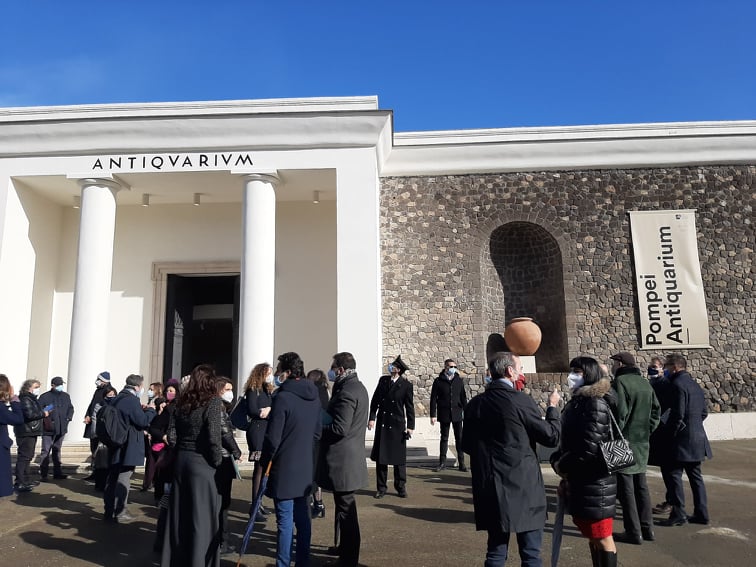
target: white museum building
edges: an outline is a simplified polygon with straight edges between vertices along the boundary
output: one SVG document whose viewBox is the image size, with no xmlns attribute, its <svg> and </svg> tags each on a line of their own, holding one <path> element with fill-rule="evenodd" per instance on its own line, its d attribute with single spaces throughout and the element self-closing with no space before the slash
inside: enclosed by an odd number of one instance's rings
<svg viewBox="0 0 756 567">
<path fill-rule="evenodd" d="M 92 395 L 96 374 L 107 369 L 120 389 L 126 374 L 143 373 L 147 383 L 183 376 L 197 363 L 209 362 L 242 384 L 253 365 L 293 349 L 303 357 L 307 368 L 328 368 L 332 354 L 345 350 L 354 353 L 360 374 L 371 394 L 386 362 L 397 354 L 387 348 L 382 239 L 382 182 L 385 178 L 424 177 L 511 172 L 681 166 L 695 164 L 756 164 L 756 122 L 544 128 L 405 133 L 393 132 L 392 111 L 379 108 L 377 97 L 10 108 L 0 108 L 0 300 L 3 324 L 0 330 L 0 369 L 17 386 L 26 378 L 38 378 L 46 389 L 52 376 L 63 376 L 77 412 L 77 424 Z M 83 428 L 71 427 L 70 436 L 76 438 Z"/>
</svg>

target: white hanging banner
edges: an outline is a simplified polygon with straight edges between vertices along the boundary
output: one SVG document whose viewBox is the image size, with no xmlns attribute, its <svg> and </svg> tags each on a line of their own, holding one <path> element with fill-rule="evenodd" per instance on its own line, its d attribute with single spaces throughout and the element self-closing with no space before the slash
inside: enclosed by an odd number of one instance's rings
<svg viewBox="0 0 756 567">
<path fill-rule="evenodd" d="M 674 211 L 630 211 L 631 234 L 633 243 L 638 303 L 640 311 L 641 349 L 680 348 L 709 348 L 708 320 L 698 254 L 694 210 L 678 210 Z"/>
</svg>

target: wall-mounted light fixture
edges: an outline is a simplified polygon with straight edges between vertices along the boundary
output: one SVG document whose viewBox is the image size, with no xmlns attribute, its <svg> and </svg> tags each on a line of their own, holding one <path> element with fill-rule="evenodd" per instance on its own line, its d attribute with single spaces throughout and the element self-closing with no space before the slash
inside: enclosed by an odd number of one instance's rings
<svg viewBox="0 0 756 567">
<path fill-rule="evenodd" d="M 315 204 L 318 204 L 320 201 L 320 191 L 313 191 L 313 201 L 311 201 Z"/>
<path fill-rule="evenodd" d="M 150 206 L 150 194 L 146 193 L 142 194 L 141 206 L 146 207 Z"/>
<path fill-rule="evenodd" d="M 199 193 L 194 193 L 193 196 L 193 205 L 196 206 L 200 206 L 201 202 L 201 194 Z"/>
<path fill-rule="evenodd" d="M 81 198 L 79 195 L 75 195 L 74 197 L 73 195 L 73 208 L 75 209 L 79 209 L 81 205 Z"/>
</svg>

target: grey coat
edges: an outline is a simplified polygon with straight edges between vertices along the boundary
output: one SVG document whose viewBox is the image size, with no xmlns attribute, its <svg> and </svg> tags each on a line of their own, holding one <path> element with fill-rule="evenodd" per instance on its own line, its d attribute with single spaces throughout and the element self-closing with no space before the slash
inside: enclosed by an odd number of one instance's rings
<svg viewBox="0 0 756 567">
<path fill-rule="evenodd" d="M 355 372 L 340 379 L 334 384 L 331 398 L 328 405 L 327 413 L 333 421 L 323 427 L 316 478 L 319 486 L 327 490 L 339 492 L 352 492 L 364 487 L 368 484 L 367 466 L 365 456 L 365 440 L 369 411 L 369 400 L 367 391 Z"/>
</svg>

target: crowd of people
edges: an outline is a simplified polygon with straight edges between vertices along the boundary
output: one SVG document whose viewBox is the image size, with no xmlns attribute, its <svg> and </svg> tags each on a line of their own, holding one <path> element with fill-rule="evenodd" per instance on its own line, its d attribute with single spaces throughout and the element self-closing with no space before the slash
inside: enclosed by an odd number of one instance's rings
<svg viewBox="0 0 756 567">
<path fill-rule="evenodd" d="M 329 371 L 307 371 L 297 352 L 281 353 L 275 365 L 259 363 L 251 371 L 236 404 L 232 381 L 201 364 L 180 380 L 150 383 L 146 396 L 143 376 L 129 375 L 120 394 L 111 385 L 109 372 L 101 372 L 83 422 L 93 458 L 90 479 L 103 494 L 104 522 L 117 523 L 133 520 L 128 508 L 131 478 L 137 466 L 145 465 L 141 490 L 153 490 L 159 513 L 154 546 L 165 566 L 218 566 L 222 554 L 239 551 L 229 541 L 228 515 L 233 480 L 238 478 L 242 453 L 233 432 L 244 429 L 253 470 L 250 523 L 266 521 L 269 515 L 276 515 L 276 566 L 309 565 L 312 518 L 325 517 L 322 489 L 333 493 L 334 547 L 340 566 L 358 565 L 361 539 L 355 492 L 367 485 L 368 474 L 364 456 L 366 429 L 375 431 L 370 457 L 376 464 L 376 499 L 386 496 L 389 464 L 394 466 L 393 486 L 400 498 L 408 498 L 406 462 L 407 444 L 415 429 L 414 385 L 404 375 L 410 368 L 400 355 L 389 363 L 371 398 L 357 375 L 355 358 L 348 352 L 334 354 Z M 688 522 L 706 524 L 710 521 L 700 463 L 712 454 L 702 423 L 707 414 L 703 392 L 688 373 L 686 359 L 677 353 L 652 360 L 645 378 L 631 353 L 620 352 L 610 357 L 611 370 L 586 355 L 572 360 L 567 381 L 571 395 L 560 414 L 557 388 L 549 396 L 545 418 L 532 396 L 522 391 L 525 383 L 521 359 L 505 351 L 491 356 L 485 390 L 468 401 L 466 389 L 454 359 L 448 358 L 431 388 L 430 419 L 441 426 L 438 471 L 446 468 L 450 428 L 455 434 L 458 470 L 467 472 L 464 453 L 470 456 L 476 529 L 488 531 L 485 566 L 505 565 L 511 535 L 515 533 L 522 565 L 539 566 L 547 502 L 536 444 L 555 448 L 550 461 L 561 481 L 557 490 L 576 526 L 588 540 L 593 566 L 617 565 L 617 542 L 639 545 L 655 538 L 653 513 L 669 513 L 663 525 L 678 526 Z M 35 489 L 28 470 L 41 436 L 40 481 L 48 480 L 50 461 L 55 479 L 65 479 L 59 452 L 74 411 L 61 377 L 52 378 L 50 391 L 42 393 L 39 380 L 25 380 L 17 397 L 8 378 L 0 374 L 0 448 L 0 497 Z M 609 470 L 601 446 L 619 434 L 629 442 L 635 463 L 614 473 Z M 660 465 L 666 490 L 664 502 L 652 508 L 646 477 L 647 464 Z M 683 470 L 690 481 L 694 501 L 692 515 L 686 515 L 682 477 Z M 7 425 L 13 425 L 18 449 L 13 483 Z M 616 501 L 622 506 L 623 533 L 613 533 Z M 274 502 L 271 510 L 260 504 L 263 493 Z"/>
</svg>

